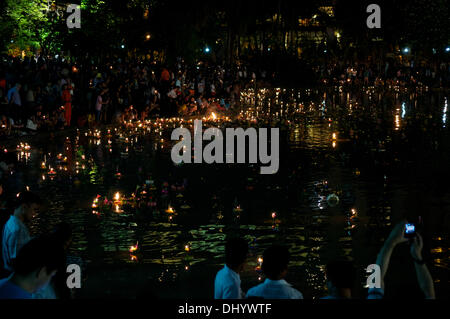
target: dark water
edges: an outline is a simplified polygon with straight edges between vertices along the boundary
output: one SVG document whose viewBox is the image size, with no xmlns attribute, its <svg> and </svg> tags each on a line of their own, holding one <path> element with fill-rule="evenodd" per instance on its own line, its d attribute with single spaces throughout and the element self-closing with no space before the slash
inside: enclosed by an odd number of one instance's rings
<svg viewBox="0 0 450 319">
<path fill-rule="evenodd" d="M 259 175 L 260 164 L 173 164 L 170 158 L 170 132 L 181 124 L 179 119 L 156 121 L 139 126 L 134 125 L 107 128 L 67 133 L 51 139 L 33 139 L 30 150 L 24 150 L 17 173 L 11 177 L 11 189 L 26 185 L 46 198 L 47 208 L 33 221 L 32 232 L 37 234 L 49 231 L 60 221 L 68 221 L 75 228 L 71 254 L 79 256 L 86 262 L 83 286 L 77 293 L 77 297 L 135 297 L 141 295 L 168 297 L 197 297 L 212 298 L 214 274 L 223 265 L 225 240 L 229 236 L 242 235 L 250 242 L 251 252 L 246 270 L 241 276 L 244 291 L 258 283 L 257 259 L 271 243 L 289 244 L 291 255 L 290 269 L 287 280 L 293 284 L 309 299 L 325 295 L 324 266 L 333 257 L 346 256 L 355 261 L 359 274 L 356 296 L 364 297 L 364 268 L 375 260 L 380 247 L 393 225 L 404 217 L 418 223 L 425 240 L 424 254 L 434 279 L 438 298 L 449 298 L 449 245 L 450 207 L 449 131 L 447 125 L 447 95 L 419 90 L 413 93 L 396 88 L 382 94 L 371 88 L 362 94 L 340 93 L 340 88 L 329 88 L 328 92 L 308 90 L 296 91 L 283 90 L 260 91 L 256 102 L 251 91 L 244 92 L 242 102 L 251 105 L 241 112 L 241 122 L 204 121 L 204 126 L 280 126 L 280 169 L 276 175 Z M 407 245 L 395 249 L 386 279 L 386 294 L 390 296 L 419 291 Z M 117 191 L 126 200 L 121 203 L 91 208 L 96 195 L 112 200 Z M 129 248 L 137 243 L 139 249 L 131 253 Z M 170 205 L 176 214 L 166 213 Z M 184 128 L 192 123 L 183 121 Z M 49 173 L 52 166 L 56 174 Z"/>
</svg>

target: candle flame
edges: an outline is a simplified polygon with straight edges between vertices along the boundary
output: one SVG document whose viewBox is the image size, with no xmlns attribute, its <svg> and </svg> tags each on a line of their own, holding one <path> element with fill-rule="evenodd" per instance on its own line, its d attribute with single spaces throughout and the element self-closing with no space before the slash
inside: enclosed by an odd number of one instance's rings
<svg viewBox="0 0 450 319">
<path fill-rule="evenodd" d="M 134 252 L 138 250 L 138 243 L 137 241 L 136 245 L 132 245 L 129 250 L 130 252 Z"/>
</svg>

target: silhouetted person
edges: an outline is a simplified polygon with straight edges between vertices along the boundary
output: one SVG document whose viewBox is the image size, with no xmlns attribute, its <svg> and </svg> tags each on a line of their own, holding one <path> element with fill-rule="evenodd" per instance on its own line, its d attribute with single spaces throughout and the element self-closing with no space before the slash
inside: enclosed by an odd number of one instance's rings
<svg viewBox="0 0 450 319">
<path fill-rule="evenodd" d="M 67 265 L 73 262 L 69 262 L 66 254 L 71 244 L 72 240 L 72 230 L 69 224 L 64 222 L 60 222 L 48 236 L 54 245 L 57 245 L 63 248 L 64 252 L 64 263 L 61 264 L 56 274 L 50 281 L 48 285 L 39 290 L 33 294 L 32 299 L 71 299 L 71 292 L 67 285 L 67 280 L 68 274 L 66 271 Z M 76 264 L 80 264 L 79 262 Z"/>
<path fill-rule="evenodd" d="M 326 265 L 326 272 L 327 286 L 329 295 L 322 299 L 348 299 L 352 298 L 352 289 L 354 285 L 356 277 L 356 270 L 351 261 L 341 260 L 334 260 Z"/>
<path fill-rule="evenodd" d="M 235 238 L 229 240 L 226 244 L 225 250 L 226 258 L 226 264 L 217 274 L 215 280 L 215 299 L 242 299 L 244 295 L 243 294 L 240 286 L 241 282 L 239 274 L 242 271 L 246 261 L 248 252 L 248 243 L 243 239 L 239 238 Z"/>
<path fill-rule="evenodd" d="M 389 264 L 390 258 L 395 247 L 399 244 L 410 241 L 405 236 L 406 221 L 402 221 L 394 227 L 389 236 L 386 240 L 377 257 L 376 264 L 380 266 L 381 274 L 380 276 L 381 282 L 380 288 L 370 288 L 368 292 L 368 299 L 382 299 L 384 296 L 384 280 Z M 416 233 L 415 237 L 411 239 L 410 244 L 411 244 L 410 249 L 411 256 L 414 262 L 418 283 L 426 299 L 435 299 L 435 291 L 432 277 L 422 257 L 423 241 L 420 234 Z"/>
<path fill-rule="evenodd" d="M 51 239 L 47 237 L 39 237 L 31 240 L 22 247 L 14 261 L 14 273 L 8 278 L 0 280 L 0 299 L 30 299 L 33 293 L 46 286 L 64 262 L 64 251 L 62 246 L 56 243 Z"/>
</svg>

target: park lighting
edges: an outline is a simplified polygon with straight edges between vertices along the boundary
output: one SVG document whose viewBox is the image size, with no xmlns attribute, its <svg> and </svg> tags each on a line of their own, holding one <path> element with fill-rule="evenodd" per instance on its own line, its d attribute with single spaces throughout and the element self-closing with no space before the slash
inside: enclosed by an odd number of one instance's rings
<svg viewBox="0 0 450 319">
<path fill-rule="evenodd" d="M 123 45 L 122 43 L 121 48 L 124 49 L 125 47 L 124 43 Z"/>
<path fill-rule="evenodd" d="M 445 51 L 448 52 L 450 52 L 450 47 L 448 47 L 450 46 L 446 47 Z"/>
<path fill-rule="evenodd" d="M 205 53 L 209 53 L 210 52 L 210 48 L 208 46 L 204 49 Z"/>
<path fill-rule="evenodd" d="M 403 49 L 403 53 L 409 53 L 409 49 L 410 48 L 406 47 Z"/>
</svg>

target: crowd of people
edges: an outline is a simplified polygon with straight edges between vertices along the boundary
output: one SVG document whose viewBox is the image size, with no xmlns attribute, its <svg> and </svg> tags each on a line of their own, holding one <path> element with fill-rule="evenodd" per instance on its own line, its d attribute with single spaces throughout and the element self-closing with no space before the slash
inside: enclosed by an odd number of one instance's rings
<svg viewBox="0 0 450 319">
<path fill-rule="evenodd" d="M 180 57 L 175 64 L 169 66 L 152 61 L 125 58 L 105 59 L 98 63 L 89 58 L 76 61 L 60 57 L 54 58 L 32 57 L 21 60 L 7 56 L 0 63 L 0 109 L 1 127 L 0 134 L 9 135 L 14 132 L 19 135 L 30 134 L 37 131 L 53 131 L 73 126 L 82 127 L 113 123 L 118 121 L 138 119 L 142 120 L 157 116 L 186 116 L 204 114 L 212 112 L 228 112 L 240 104 L 240 91 L 246 88 L 258 86 L 263 87 L 273 85 L 277 75 L 244 63 L 236 63 L 233 67 L 205 62 L 189 65 Z M 347 61 L 331 59 L 327 62 L 316 64 L 313 68 L 319 82 L 328 87 L 344 82 L 350 87 L 359 89 L 370 85 L 385 86 L 396 84 L 411 87 L 421 83 L 432 88 L 449 87 L 450 79 L 450 63 L 407 60 L 386 59 L 378 61 Z"/>
<path fill-rule="evenodd" d="M 239 101 L 239 85 L 249 77 L 246 70 L 237 72 L 236 76 L 228 69 L 220 65 L 198 64 L 192 67 L 185 64 L 181 58 L 171 69 L 159 63 L 128 59 L 113 59 L 97 64 L 92 60 L 84 60 L 80 62 L 71 62 L 62 58 L 51 59 L 37 58 L 14 59 L 5 56 L 0 64 L 0 112 L 2 124 L 1 134 L 8 135 L 15 132 L 22 135 L 38 131 L 53 131 L 73 126 L 81 127 L 113 123 L 123 120 L 144 119 L 156 116 L 166 116 L 204 114 L 209 110 L 226 111 Z"/>
<path fill-rule="evenodd" d="M 4 57 L 0 64 L 0 135 L 7 136 L 33 134 L 38 131 L 52 132 L 71 127 L 89 127 L 132 120 L 143 120 L 153 117 L 204 115 L 213 112 L 231 113 L 240 104 L 240 91 L 248 87 L 270 85 L 274 77 L 263 70 L 257 71 L 249 66 L 238 64 L 231 68 L 218 64 L 200 63 L 189 67 L 181 58 L 173 65 L 169 66 L 144 60 L 120 59 L 111 59 L 97 63 L 90 58 L 77 61 L 62 59 L 26 58 L 22 60 Z M 0 278 L 0 298 L 70 298 L 71 293 L 66 284 L 66 266 L 70 257 L 67 253 L 71 240 L 71 228 L 66 224 L 61 224 L 50 234 L 31 238 L 28 225 L 38 212 L 41 201 L 39 197 L 28 191 L 18 193 L 15 204 L 0 216 L 2 256 Z M 313 67 L 321 82 L 331 86 L 344 82 L 352 87 L 383 86 L 395 83 L 408 87 L 421 83 L 432 88 L 448 88 L 450 81 L 450 63 L 428 63 L 424 62 L 387 60 L 379 63 L 332 61 Z M 243 293 L 239 274 L 243 271 L 248 255 L 248 243 L 241 239 L 231 239 L 226 244 L 226 264 L 217 274 L 215 282 L 215 299 L 263 298 L 268 299 L 303 299 L 303 294 L 285 280 L 289 266 L 289 248 L 273 245 L 264 252 L 262 265 L 265 281 Z M 381 287 L 369 289 L 367 299 L 378 299 L 384 297 L 384 279 L 394 247 L 409 241 L 411 254 L 420 288 L 427 299 L 435 298 L 432 278 L 422 257 L 423 242 L 419 233 L 411 240 L 404 237 L 405 223 L 400 223 L 394 228 L 378 254 L 376 261 L 381 270 Z M 352 298 L 356 275 L 354 265 L 346 260 L 335 260 L 326 265 L 326 273 L 328 293 L 327 299 Z M 0 175 L 8 171 L 10 162 L 0 162 Z"/>
<path fill-rule="evenodd" d="M 0 268 L 0 299 L 70 299 L 73 292 L 67 286 L 67 276 L 66 269 L 68 265 L 79 259 L 66 255 L 72 241 L 72 234 L 71 227 L 66 223 L 59 223 L 52 232 L 31 238 L 29 227 L 31 222 L 39 213 L 42 202 L 39 196 L 29 191 L 24 191 L 19 193 L 12 208 L 13 212 L 9 214 L 2 209 L 1 213 L 2 235 L 0 240 L 2 248 L 1 258 L 2 264 Z"/>
<path fill-rule="evenodd" d="M 2 264 L 0 276 L 0 299 L 69 299 L 74 295 L 67 285 L 67 265 L 75 262 L 82 263 L 67 255 L 72 240 L 71 227 L 65 223 L 59 224 L 51 233 L 31 238 L 28 224 L 38 213 L 42 202 L 38 195 L 25 190 L 17 195 L 12 214 L 2 213 L 1 254 Z M 249 252 L 248 242 L 238 237 L 227 240 L 225 248 L 225 266 L 217 273 L 214 285 L 214 299 L 303 299 L 304 295 L 285 280 L 289 267 L 289 250 L 287 246 L 273 245 L 264 251 L 261 269 L 265 277 L 263 282 L 244 293 L 241 288 L 240 274 L 245 268 Z M 379 252 L 375 263 L 381 268 L 379 287 L 369 288 L 367 299 L 383 299 L 385 284 L 384 280 L 394 248 L 409 241 L 411 260 L 414 264 L 418 283 L 425 299 L 435 299 L 433 280 L 422 256 L 423 242 L 421 235 L 417 233 L 412 239 L 405 236 L 405 221 L 395 226 Z M 325 271 L 328 295 L 323 299 L 352 299 L 355 285 L 356 271 L 352 262 L 345 259 L 338 259 L 327 263 Z"/>
<path fill-rule="evenodd" d="M 240 274 L 245 267 L 248 255 L 248 244 L 243 238 L 233 238 L 226 242 L 226 258 L 224 267 L 217 273 L 214 286 L 214 299 L 304 299 L 303 294 L 285 280 L 289 266 L 289 250 L 287 246 L 274 245 L 266 249 L 263 254 L 262 269 L 266 279 L 260 284 L 251 288 L 245 294 L 241 288 Z M 414 263 L 418 283 L 425 299 L 436 299 L 432 277 L 422 257 L 423 241 L 421 235 L 417 233 L 412 239 L 405 236 L 405 228 L 406 222 L 401 222 L 394 227 L 379 253 L 375 264 L 379 266 L 381 272 L 380 277 L 379 287 L 369 287 L 366 299 L 384 299 L 385 277 L 393 250 L 398 245 L 409 242 L 411 258 Z M 322 299 L 352 299 L 356 278 L 357 279 L 355 266 L 351 261 L 344 259 L 336 259 L 331 261 L 326 265 L 325 272 L 328 295 Z"/>
<path fill-rule="evenodd" d="M 367 61 L 348 61 L 332 59 L 320 65 L 315 66 L 315 73 L 319 75 L 320 80 L 327 85 L 338 85 L 342 81 L 347 81 L 357 88 L 371 86 L 389 86 L 397 85 L 413 89 L 419 84 L 425 85 L 431 88 L 450 88 L 450 63 L 443 60 L 429 61 L 424 59 L 404 58 L 402 59 L 389 58 Z"/>
</svg>

